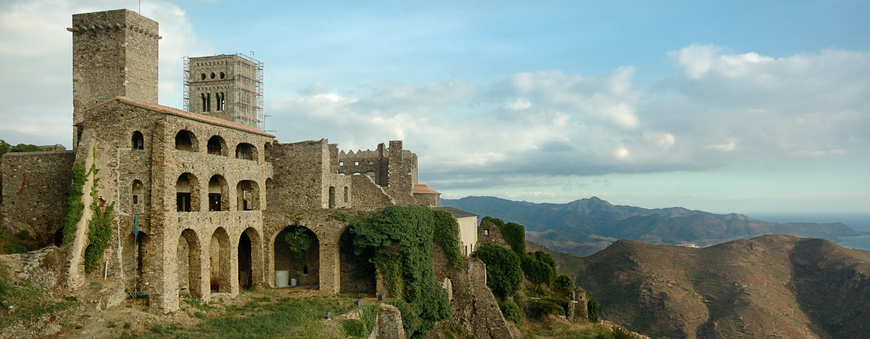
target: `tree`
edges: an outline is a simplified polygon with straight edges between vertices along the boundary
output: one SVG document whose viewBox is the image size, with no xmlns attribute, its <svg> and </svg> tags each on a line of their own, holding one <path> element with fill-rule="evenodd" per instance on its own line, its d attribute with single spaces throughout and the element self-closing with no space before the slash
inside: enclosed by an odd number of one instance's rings
<svg viewBox="0 0 870 339">
<path fill-rule="evenodd" d="M 482 245 L 474 252 L 473 256 L 480 259 L 486 264 L 487 276 L 487 285 L 496 294 L 502 298 L 513 296 L 520 287 L 522 271 L 520 265 L 520 259 L 516 253 L 497 245 Z"/>
</svg>

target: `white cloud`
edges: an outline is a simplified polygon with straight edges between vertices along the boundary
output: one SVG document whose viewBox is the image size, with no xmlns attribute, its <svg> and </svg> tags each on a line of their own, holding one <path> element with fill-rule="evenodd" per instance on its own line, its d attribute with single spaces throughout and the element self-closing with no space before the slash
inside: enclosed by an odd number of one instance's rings
<svg viewBox="0 0 870 339">
<path fill-rule="evenodd" d="M 710 145 L 704 146 L 704 148 L 728 152 L 734 151 L 736 148 L 736 144 L 737 146 L 736 140 L 732 139 L 731 140 L 724 144 L 720 144 Z"/>
</svg>

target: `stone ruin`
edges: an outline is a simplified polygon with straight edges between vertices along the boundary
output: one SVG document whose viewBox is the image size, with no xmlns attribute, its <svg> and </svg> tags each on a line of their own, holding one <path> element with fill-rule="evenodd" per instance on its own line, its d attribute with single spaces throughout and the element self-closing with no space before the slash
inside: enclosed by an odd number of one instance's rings
<svg viewBox="0 0 870 339">
<path fill-rule="evenodd" d="M 194 297 L 206 301 L 237 296 L 240 289 L 282 285 L 275 274 L 294 279 L 298 285 L 335 294 L 344 291 L 375 293 L 376 282 L 354 280 L 350 261 L 340 250 L 340 240 L 349 225 L 332 217 L 337 212 L 375 211 L 391 205 L 417 204 L 440 207 L 440 193 L 418 182 L 416 154 L 403 149 L 402 140 L 381 144 L 373 151 L 343 151 L 325 139 L 284 144 L 262 129 L 262 63 L 240 54 L 185 59 L 185 110 L 158 105 L 158 23 L 127 9 L 73 15 L 70 31 L 73 39 L 73 150 L 5 154 L 0 162 L 0 212 L 4 228 L 22 226 L 51 245 L 62 246 L 74 165 L 97 170 L 85 178 L 81 202 L 85 207 L 66 254 L 52 257 L 50 248 L 5 259 L 23 261 L 20 277 L 45 276 L 43 287 L 81 288 L 89 279 L 109 279 L 127 294 L 148 294 L 149 306 L 167 313 L 179 309 L 180 297 Z M 506 323 L 486 283 L 485 264 L 473 258 L 464 270 L 447 270 L 445 254 L 436 245 L 435 279 L 449 289 L 455 316 L 445 323 L 466 327 L 480 338 L 511 336 Z M 88 241 L 89 222 L 95 217 L 90 206 L 107 215 L 112 230 L 108 247 L 92 272 L 84 270 L 84 254 L 92 244 Z M 300 227 L 315 239 L 303 261 L 290 251 L 283 235 Z M 51 258 L 65 258 L 58 271 L 40 270 L 33 261 L 47 256 Z M 463 245 L 473 250 L 477 242 L 477 232 L 461 231 Z"/>
</svg>

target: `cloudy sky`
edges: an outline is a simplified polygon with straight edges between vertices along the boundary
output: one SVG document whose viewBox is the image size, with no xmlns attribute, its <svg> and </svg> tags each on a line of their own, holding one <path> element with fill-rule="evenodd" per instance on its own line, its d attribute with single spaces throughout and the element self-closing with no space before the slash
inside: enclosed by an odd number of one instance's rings
<svg viewBox="0 0 870 339">
<path fill-rule="evenodd" d="M 182 108 L 182 57 L 242 52 L 265 62 L 266 125 L 283 143 L 325 138 L 345 150 L 373 149 L 381 142 L 400 139 L 419 156 L 420 179 L 450 199 L 479 194 L 537 202 L 565 202 L 594 195 L 611 202 L 651 208 L 677 206 L 723 213 L 870 213 L 870 1 L 697 2 L 599 1 L 192 1 L 141 1 L 141 13 L 160 22 L 160 104 Z M 71 144 L 72 99 L 70 22 L 73 13 L 125 8 L 139 11 L 139 1 L 3 0 L 0 7 L 0 138 L 12 143 Z"/>
</svg>

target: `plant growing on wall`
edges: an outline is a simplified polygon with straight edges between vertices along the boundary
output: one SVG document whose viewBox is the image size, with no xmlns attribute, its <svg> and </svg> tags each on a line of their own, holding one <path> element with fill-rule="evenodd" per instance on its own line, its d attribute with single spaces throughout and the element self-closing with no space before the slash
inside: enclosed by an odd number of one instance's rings
<svg viewBox="0 0 870 339">
<path fill-rule="evenodd" d="M 440 210 L 432 210 L 435 223 L 435 229 L 434 240 L 443 250 L 448 260 L 451 267 L 455 269 L 460 269 L 465 261 L 465 259 L 461 252 L 459 237 L 459 227 L 457 222 L 450 212 Z"/>
<path fill-rule="evenodd" d="M 473 256 L 479 258 L 486 264 L 487 278 L 487 286 L 497 295 L 502 298 L 511 297 L 518 291 L 521 285 L 522 271 L 520 265 L 520 258 L 513 252 L 501 246 L 495 245 L 482 245 L 474 252 Z"/>
<path fill-rule="evenodd" d="M 297 257 L 300 261 L 301 265 L 305 265 L 307 257 L 307 253 L 313 241 L 308 233 L 307 229 L 302 227 L 297 226 L 286 234 L 284 239 L 287 243 L 290 251 L 295 253 Z"/>
<path fill-rule="evenodd" d="M 63 235 L 63 245 L 71 243 L 74 239 L 77 228 L 77 223 L 82 217 L 85 205 L 82 201 L 83 191 L 83 187 L 89 173 L 85 169 L 84 162 L 75 164 L 72 168 L 72 183 L 70 189 L 70 194 L 68 200 L 68 211 L 65 219 Z"/>
<path fill-rule="evenodd" d="M 385 286 L 390 294 L 410 304 L 405 310 L 401 307 L 403 319 L 409 319 L 409 323 L 405 325 L 406 335 L 410 338 L 424 338 L 434 327 L 436 321 L 447 319 L 452 313 L 446 291 L 439 285 L 433 281 L 432 256 L 436 224 L 436 219 L 432 210 L 423 206 L 390 206 L 365 218 L 352 220 L 350 230 L 353 234 L 354 255 L 367 256 L 384 279 Z M 419 322 L 411 320 L 415 314 L 419 318 Z"/>
<path fill-rule="evenodd" d="M 85 250 L 84 263 L 86 272 L 90 272 L 97 267 L 105 251 L 109 246 L 109 240 L 111 236 L 111 214 L 116 202 L 112 202 L 104 211 L 98 202 L 99 199 L 97 190 L 99 179 L 97 175 L 99 171 L 96 166 L 96 161 L 93 161 L 90 170 L 86 173 L 93 176 L 90 195 L 92 199 L 90 206 L 92 213 L 92 218 L 89 223 L 88 236 L 90 244 Z M 95 158 L 96 149 L 94 149 L 93 153 Z"/>
</svg>

